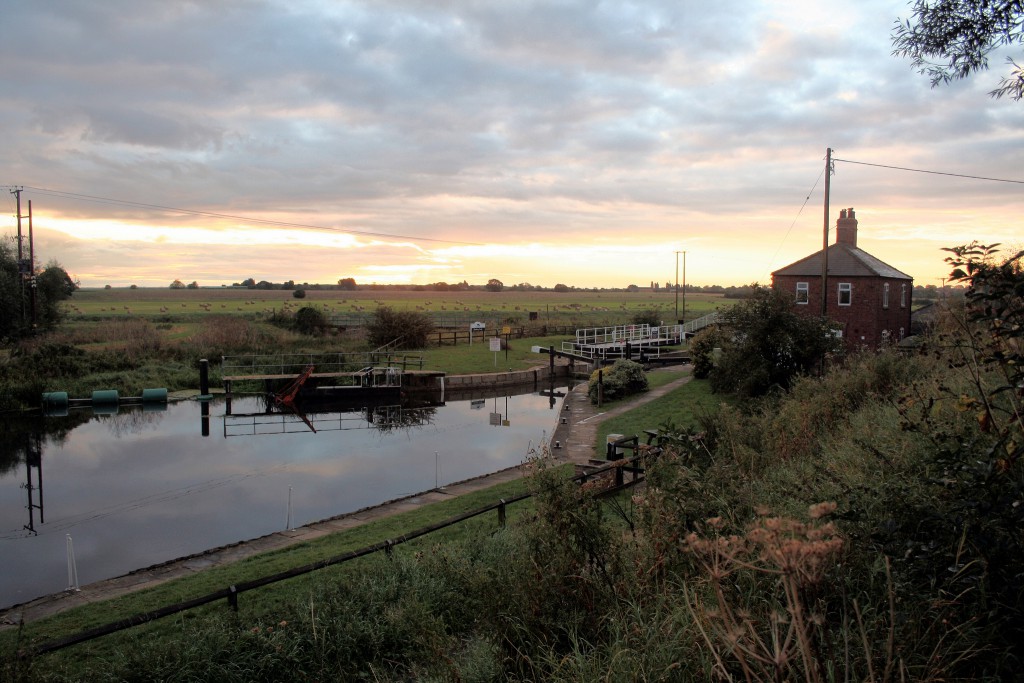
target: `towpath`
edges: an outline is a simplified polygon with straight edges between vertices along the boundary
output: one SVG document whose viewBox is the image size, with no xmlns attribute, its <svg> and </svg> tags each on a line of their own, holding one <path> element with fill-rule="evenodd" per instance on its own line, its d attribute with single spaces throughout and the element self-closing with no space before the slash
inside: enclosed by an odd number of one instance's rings
<svg viewBox="0 0 1024 683">
<path fill-rule="evenodd" d="M 275 533 L 134 571 L 124 575 L 82 586 L 80 591 L 68 591 L 41 597 L 0 612 L 0 629 L 13 628 L 21 621 L 30 622 L 87 604 L 99 602 L 151 587 L 214 567 L 232 563 L 254 555 L 309 541 L 412 509 L 523 477 L 523 469 L 517 466 L 476 478 L 446 485 L 443 489 L 436 489 L 313 523 L 294 529 Z M 602 421 L 660 397 L 690 380 L 688 375 L 607 409 L 600 409 L 589 401 L 586 383 L 579 384 L 567 394 L 551 439 L 552 446 L 557 441 L 560 447 L 551 451 L 555 457 L 566 462 L 587 463 L 590 459 L 604 456 L 595 447 L 598 426 Z"/>
</svg>

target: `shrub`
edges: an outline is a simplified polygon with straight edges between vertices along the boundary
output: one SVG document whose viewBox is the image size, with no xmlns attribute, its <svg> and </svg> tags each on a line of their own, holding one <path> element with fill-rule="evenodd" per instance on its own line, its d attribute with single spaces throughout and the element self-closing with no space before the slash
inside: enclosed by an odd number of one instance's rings
<svg viewBox="0 0 1024 683">
<path fill-rule="evenodd" d="M 761 396 L 779 388 L 786 390 L 797 376 L 815 369 L 828 353 L 836 351 L 840 343 L 832 335 L 827 323 L 817 318 L 807 318 L 795 312 L 792 298 L 779 290 L 753 285 L 750 297 L 732 308 L 729 315 L 731 335 L 724 341 L 721 361 L 710 375 L 712 386 L 715 391 L 735 393 L 743 398 Z"/>
<path fill-rule="evenodd" d="M 647 391 L 649 386 L 647 378 L 643 368 L 639 363 L 624 359 L 618 359 L 611 367 L 600 370 L 596 370 L 591 374 L 588 394 L 592 403 L 598 403 L 599 377 L 603 374 L 602 400 L 607 401 L 616 400 L 631 395 Z"/>
<path fill-rule="evenodd" d="M 641 325 L 646 324 L 655 327 L 660 326 L 663 316 L 660 308 L 655 307 L 645 310 L 639 311 L 633 315 L 631 322 L 636 325 Z"/>
<path fill-rule="evenodd" d="M 714 349 L 722 344 L 722 334 L 720 328 L 711 326 L 703 329 L 691 338 L 689 345 L 693 367 L 692 373 L 696 379 L 707 379 L 714 368 L 715 361 L 714 356 Z"/>
<path fill-rule="evenodd" d="M 322 311 L 318 308 L 310 306 L 306 306 L 299 309 L 295 314 L 294 319 L 295 329 L 303 334 L 316 334 L 321 332 L 328 326 L 328 320 Z"/>
<path fill-rule="evenodd" d="M 426 313 L 411 311 L 397 311 L 389 307 L 383 306 L 377 308 L 372 319 L 367 326 L 368 341 L 375 349 L 393 344 L 395 348 L 404 349 L 422 348 L 426 346 L 428 336 L 434 329 L 433 319 Z"/>
<path fill-rule="evenodd" d="M 306 296 L 306 291 L 303 289 L 295 289 L 292 294 L 293 298 L 300 299 L 304 299 Z"/>
</svg>

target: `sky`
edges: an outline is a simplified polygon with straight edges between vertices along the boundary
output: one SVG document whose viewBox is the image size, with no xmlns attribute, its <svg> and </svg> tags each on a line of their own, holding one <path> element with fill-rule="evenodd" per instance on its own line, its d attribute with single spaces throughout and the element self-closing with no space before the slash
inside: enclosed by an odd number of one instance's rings
<svg viewBox="0 0 1024 683">
<path fill-rule="evenodd" d="M 0 233 L 16 234 L 14 187 L 22 187 L 22 214 L 31 199 L 36 261 L 57 261 L 84 286 L 166 286 L 174 279 L 208 285 L 258 280 L 332 283 L 350 276 L 360 284 L 453 282 L 616 287 L 680 281 L 694 285 L 768 283 L 772 272 L 821 248 L 825 222 L 833 228 L 841 208 L 856 208 L 860 247 L 923 284 L 939 285 L 949 271 L 942 248 L 975 241 L 1021 245 L 1022 184 L 962 178 L 968 176 L 1021 181 L 1024 103 L 988 97 L 1003 75 L 1006 53 L 992 54 L 990 71 L 937 89 L 891 49 L 893 22 L 910 14 L 903 0 L 535 1 L 408 0 L 346 1 L 3 0 L 0 27 L 0 182 L 4 204 Z M 834 149 L 827 220 L 824 213 L 825 155 Z"/>
</svg>

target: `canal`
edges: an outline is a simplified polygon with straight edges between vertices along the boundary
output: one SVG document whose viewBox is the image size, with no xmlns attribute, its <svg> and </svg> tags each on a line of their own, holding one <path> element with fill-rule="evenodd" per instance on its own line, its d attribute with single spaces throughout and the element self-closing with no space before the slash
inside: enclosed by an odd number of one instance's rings
<svg viewBox="0 0 1024 683">
<path fill-rule="evenodd" d="M 298 526 L 520 464 L 542 445 L 555 428 L 565 386 L 519 394 L 451 401 L 432 406 L 320 407 L 314 413 L 269 412 L 262 397 L 236 397 L 229 405 L 223 400 L 173 402 L 156 410 L 122 406 L 108 415 L 77 408 L 64 417 L 0 417 L 0 597 L 0 606 L 8 606 L 69 588 L 69 556 L 81 585 L 231 543 Z"/>
</svg>

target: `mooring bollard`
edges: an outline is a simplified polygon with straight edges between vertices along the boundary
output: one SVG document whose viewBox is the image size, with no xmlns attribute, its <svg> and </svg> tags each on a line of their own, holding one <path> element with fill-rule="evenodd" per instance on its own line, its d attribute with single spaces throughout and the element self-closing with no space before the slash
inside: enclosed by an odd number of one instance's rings
<svg viewBox="0 0 1024 683">
<path fill-rule="evenodd" d="M 66 590 L 76 592 L 80 591 L 79 582 L 72 538 L 70 534 L 66 534 L 67 565 L 68 579 L 68 586 Z"/>
<path fill-rule="evenodd" d="M 208 359 L 200 359 L 199 363 L 200 377 L 200 397 L 210 397 L 209 384 L 209 363 Z"/>
</svg>

